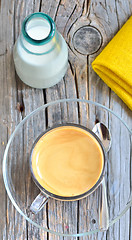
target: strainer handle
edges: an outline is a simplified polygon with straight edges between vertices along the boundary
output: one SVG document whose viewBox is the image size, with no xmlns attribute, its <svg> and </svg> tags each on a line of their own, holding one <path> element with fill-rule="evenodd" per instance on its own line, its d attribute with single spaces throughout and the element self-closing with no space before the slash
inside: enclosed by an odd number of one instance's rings
<svg viewBox="0 0 132 240">
<path fill-rule="evenodd" d="M 32 212 L 33 214 L 37 214 L 44 206 L 48 201 L 49 197 L 48 197 L 41 192 L 39 193 L 41 194 L 37 195 L 37 196 L 33 202 L 32 203 L 29 209 L 31 213 Z"/>
</svg>

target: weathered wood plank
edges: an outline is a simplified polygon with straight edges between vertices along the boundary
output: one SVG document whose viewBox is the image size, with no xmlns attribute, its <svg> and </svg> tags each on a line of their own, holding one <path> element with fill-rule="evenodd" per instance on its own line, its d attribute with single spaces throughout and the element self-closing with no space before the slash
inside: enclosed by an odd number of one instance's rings
<svg viewBox="0 0 132 240">
<path fill-rule="evenodd" d="M 6 70 L 6 66 L 5 62 L 7 50 L 6 45 L 6 35 L 5 31 L 6 25 L 4 22 L 3 16 L 6 15 L 6 4 L 3 0 L 3 2 L 1 2 L 0 9 L 1 14 L 0 15 L 0 67 L 1 71 L 0 80 L 1 85 L 0 92 L 0 139 L 0 150 L 1 148 L 0 155 L 0 166 L 1 164 L 0 173 L 0 204 L 1 208 L 0 223 L 0 239 L 4 240 L 5 239 L 7 238 L 7 222 L 8 218 L 6 208 L 7 201 L 6 198 L 6 193 L 3 181 L 2 170 L 2 164 L 3 156 L 5 148 L 7 141 L 7 131 L 8 133 L 7 124 L 7 114 L 8 106 L 7 95 L 8 97 L 7 91 L 7 87 Z"/>
<path fill-rule="evenodd" d="M 7 70 L 5 70 L 6 76 L 8 83 L 3 89 L 5 90 L 4 96 L 8 96 L 6 99 L 6 105 L 9 107 L 6 110 L 6 118 L 8 122 L 8 136 L 11 134 L 15 127 L 22 118 L 33 110 L 44 103 L 43 95 L 43 91 L 35 90 L 25 86 L 17 77 L 15 79 L 15 73 L 13 64 L 12 59 L 12 48 L 17 37 L 20 32 L 22 20 L 23 20 L 25 16 L 34 11 L 38 11 L 39 6 L 38 1 L 34 2 L 35 1 L 11 1 L 8 5 L 8 1 L 3 1 L 5 4 L 2 9 L 4 12 L 3 17 L 3 21 L 6 26 L 2 29 L 7 29 L 6 34 L 3 41 L 7 49 L 7 54 L 6 59 L 4 63 Z M 20 214 L 15 210 L 10 202 L 7 197 L 7 215 L 8 213 L 7 222 L 7 229 L 6 234 L 8 239 L 27 239 L 27 229 L 30 237 L 30 229 L 26 228 L 28 227 L 24 218 L 20 216 Z M 19 178 L 18 185 L 20 180 L 19 177 L 19 171 L 16 175 L 16 179 Z M 47 235 L 43 231 L 43 236 L 47 237 Z M 39 231 L 37 228 L 37 235 Z M 7 94 L 5 93 L 7 89 Z M 30 135 L 28 134 L 28 135 L 30 139 Z M 34 238 L 33 233 L 32 236 Z M 26 194 L 26 192 L 23 193 Z M 6 208 L 6 206 L 3 207 Z M 24 106 L 25 103 L 25 108 Z M 22 115 L 21 113 L 22 110 Z"/>
<path fill-rule="evenodd" d="M 79 224 L 79 232 L 84 232 L 98 227 L 98 223 L 97 212 L 93 210 L 97 210 L 97 192 L 90 196 L 86 199 L 79 201 L 79 220 L 78 218 Z M 76 69 L 74 70 L 78 73 L 76 74 L 77 78 L 77 86 L 80 99 L 81 98 L 90 99 L 92 100 L 90 96 L 91 87 L 89 83 L 90 70 L 89 68 L 87 55 L 80 56 L 82 55 L 77 53 L 77 57 L 75 61 Z M 95 111 L 91 113 L 91 107 L 90 109 L 86 106 L 82 104 L 80 104 L 80 123 L 86 125 L 84 126 L 88 126 L 88 119 L 91 118 L 96 120 L 95 117 Z M 75 31 L 85 25 L 89 25 L 90 21 L 87 19 L 86 15 L 82 15 L 75 23 L 69 34 L 69 38 L 70 38 L 70 33 L 72 38 L 73 37 Z M 80 46 L 80 48 L 82 51 L 83 43 L 80 39 L 80 44 L 81 46 L 82 43 L 82 47 Z M 91 237 L 87 237 L 84 239 L 91 239 Z M 84 13 L 86 14 L 86 9 L 84 9 Z M 92 45 L 92 40 L 91 42 L 89 41 Z M 94 225 L 95 221 L 97 223 Z M 72 47 L 74 47 L 73 44 Z M 81 40 L 81 35 L 80 38 Z M 93 211 L 90 210 L 92 209 Z"/>
<path fill-rule="evenodd" d="M 0 23 L 2 27 L 0 29 L 0 53 L 1 79 L 0 100 L 1 130 L 1 157 L 8 137 L 12 132 L 17 124 L 26 115 L 39 106 L 43 104 L 44 101 L 49 102 L 63 97 L 71 98 L 75 97 L 90 99 L 101 103 L 117 112 L 130 126 L 132 116 L 130 111 L 125 105 L 97 76 L 91 68 L 91 64 L 95 57 L 115 34 L 117 31 L 128 18 L 132 12 L 132 4 L 131 0 L 123 1 L 102 1 L 92 0 L 89 12 L 89 1 L 57 1 L 51 0 L 47 2 L 45 1 L 10 1 L 1 1 L 1 10 Z M 58 30 L 62 33 L 69 45 L 69 63 L 68 70 L 63 80 L 58 84 L 52 88 L 45 90 L 43 98 L 43 91 L 31 89 L 18 80 L 14 72 L 14 67 L 12 63 L 12 47 L 21 29 L 21 23 L 25 16 L 36 11 L 42 11 L 50 15 L 56 22 Z M 89 205 L 89 201 L 84 199 L 79 204 L 75 203 L 75 205 L 71 204 L 57 202 L 52 200 L 47 204 L 48 215 L 46 210 L 43 211 L 44 216 L 40 215 L 39 220 L 44 219 L 43 225 L 47 224 L 47 214 L 49 218 L 48 223 L 49 227 L 57 231 L 65 232 L 72 231 L 76 232 L 78 229 L 84 231 L 87 227 L 88 216 L 87 211 L 91 207 L 95 208 L 96 204 L 93 200 L 92 205 Z M 1 184 L 0 192 L 2 197 L 0 200 L 2 208 L 0 235 L 1 239 L 61 239 L 68 239 L 45 233 L 32 226 L 25 221 L 16 211 L 6 196 L 3 184 Z M 79 110 L 74 103 L 70 108 L 65 106 L 66 112 L 61 110 L 61 105 L 54 109 L 49 109 L 48 114 L 48 122 L 49 126 L 58 121 L 60 124 L 65 116 L 70 121 L 77 121 L 88 126 L 87 117 L 93 117 L 94 121 L 101 120 L 111 127 L 112 132 L 114 132 L 113 125 L 107 114 L 102 114 L 94 107 L 90 109 L 84 104 L 80 104 Z M 90 24 L 99 30 L 103 37 L 103 41 L 102 48 L 96 53 L 88 57 L 87 55 L 82 56 L 73 49 L 72 38 L 75 31 L 82 26 Z M 131 229 L 132 219 L 132 215 L 129 210 L 125 216 L 113 226 L 109 229 L 108 233 L 95 235 L 84 238 L 87 239 L 132 239 L 132 233 Z M 25 139 L 25 156 L 27 154 L 26 150 L 29 143 L 31 146 L 41 127 L 36 131 L 29 132 L 29 129 L 34 125 L 35 118 L 30 124 L 26 126 L 25 131 L 27 135 Z M 128 174 L 128 169 L 124 169 L 124 165 L 121 165 L 116 171 L 121 175 Z M 126 201 L 126 194 L 119 196 L 118 201 L 122 200 Z M 31 191 L 31 178 L 29 175 L 29 185 L 27 185 L 28 191 Z M 69 216 L 70 212 L 74 212 L 74 223 Z M 54 218 L 54 213 L 59 217 L 59 221 Z M 105 172 L 109 175 L 111 170 L 108 165 L 108 171 Z M 125 136 L 122 128 L 120 137 Z M 74 115 L 72 115 L 72 108 L 76 109 Z M 37 194 L 37 190 L 32 186 L 34 190 L 33 194 Z M 115 142 L 121 140 L 117 135 Z M 0 181 L 2 181 L 2 174 L 0 171 Z M 21 133 L 20 138 L 23 139 L 23 134 Z M 63 216 L 63 210 L 67 215 Z M 24 194 L 26 194 L 26 189 L 24 189 Z M 83 220 L 86 215 L 86 221 Z M 122 150 L 121 155 L 125 152 Z M 67 228 L 69 223 L 70 229 Z M 30 203 L 30 199 L 27 201 Z"/>
<path fill-rule="evenodd" d="M 16 107 L 16 96 L 15 96 L 13 91 L 16 87 L 15 81 L 13 81 L 14 77 L 14 72 L 12 72 L 12 63 L 11 50 L 11 46 L 13 43 L 13 38 L 10 36 L 13 36 L 12 27 L 12 23 L 13 19 L 10 15 L 7 1 L 1 1 L 1 13 L 2 18 L 1 23 L 2 23 L 1 28 L 4 32 L 1 36 L 1 47 L 5 52 L 4 58 L 0 59 L 2 60 L 1 65 L 2 66 L 4 71 L 2 75 L 1 82 L 2 87 L 1 90 L 2 90 L 1 99 L 3 102 L 1 106 L 1 117 L 2 117 L 1 121 L 5 122 L 6 123 L 3 128 L 3 131 L 6 128 L 5 136 L 3 136 L 7 138 L 12 134 L 10 133 L 14 130 L 15 124 L 16 123 L 17 124 L 20 119 L 15 109 Z M 5 225 L 2 230 L 3 230 L 3 235 L 1 232 L 1 239 L 14 239 L 15 233 L 15 221 L 11 221 L 14 220 L 14 208 L 11 203 L 8 199 L 4 201 L 3 202 L 3 206 L 6 212 L 5 213 L 6 220 Z M 23 235 L 23 237 L 25 236 L 26 238 L 26 230 Z M 9 27 L 7 31 L 4 30 L 7 29 L 7 26 Z M 3 222 L 4 220 L 4 215 L 3 217 Z M 4 191 L 3 189 L 3 193 L 4 195 Z M 11 88 L 9 87 L 12 86 Z M 6 139 L 5 142 L 6 144 Z"/>
<path fill-rule="evenodd" d="M 40 106 L 44 104 L 43 90 L 33 89 L 18 81 L 17 90 L 18 88 L 18 94 L 19 98 L 23 101 L 24 107 L 23 117 L 27 115 L 35 109 Z M 25 144 L 24 150 L 25 160 L 28 155 L 29 157 L 29 151 L 28 153 L 27 149 L 31 149 L 31 147 L 33 143 L 37 137 L 45 128 L 45 113 L 42 113 L 38 115 L 37 119 L 36 120 L 34 116 L 29 123 L 27 123 L 24 130 L 24 137 L 25 135 L 24 144 Z M 35 12 L 40 11 L 41 5 L 41 1 L 26 1 L 21 2 L 21 1 L 17 3 L 16 19 L 18 19 L 18 21 L 16 21 L 17 25 L 16 34 L 16 38 L 17 38 L 20 31 L 22 22 L 25 17 L 33 12 Z M 34 186 L 29 169 L 28 167 L 27 172 L 28 176 L 28 183 L 26 183 L 26 190 L 28 194 L 27 204 L 29 206 L 38 193 L 38 189 Z M 43 231 L 40 230 L 32 225 L 28 223 L 27 224 L 27 228 L 28 238 L 31 239 L 38 239 L 47 238 L 47 233 Z M 34 221 L 38 223 L 46 228 L 47 226 L 47 216 L 45 208 L 44 207 L 44 211 L 38 215 Z M 42 118 L 44 119 L 43 123 L 41 122 Z M 34 126 L 38 126 L 35 130 Z M 27 162 L 26 165 L 24 166 L 27 166 Z"/>
<path fill-rule="evenodd" d="M 109 99 L 107 97 L 108 94 L 109 96 L 109 90 L 108 88 L 104 83 L 100 84 L 98 80 L 98 87 L 96 82 L 90 86 L 90 90 L 88 91 L 91 91 L 93 94 L 89 97 L 96 97 L 96 99 L 93 99 L 109 107 L 109 103 Z M 108 117 L 106 113 L 106 116 L 101 116 L 97 111 L 97 116 L 96 116 L 101 122 L 102 118 L 104 120 L 108 123 Z M 90 22 L 92 23 L 90 24 L 94 26 L 97 27 L 97 23 L 94 18 L 94 21 Z M 102 39 L 106 39 L 105 44 L 107 43 L 110 37 L 109 34 L 107 37 L 107 35 Z M 97 16 L 101 19 L 102 17 L 102 13 L 101 12 L 100 16 Z M 95 86 L 96 89 L 93 93 L 93 88 Z M 95 78 L 93 78 L 95 82 L 97 78 L 96 76 Z M 112 30 L 111 29 L 112 34 L 114 34 L 114 31 L 112 32 L 113 28 Z M 110 19 L 109 18 L 109 23 L 106 24 L 109 24 L 110 23 Z M 103 31 L 101 31 L 102 29 L 100 28 L 101 33 Z M 91 73 L 90 76 L 91 80 L 92 79 L 91 77 Z M 106 98 L 108 101 L 106 103 Z M 102 25 L 102 21 L 101 20 L 101 25 Z M 106 19 L 104 16 L 103 18 Z M 115 15 L 114 12 L 113 15 Z M 118 29 L 116 28 L 115 28 L 116 30 Z M 111 8 L 112 10 L 112 5 Z M 100 94 L 101 93 L 102 91 L 102 94 Z M 129 221 L 128 218 L 127 220 Z M 108 14 L 107 12 L 106 14 Z M 115 27 L 114 25 L 113 27 Z M 110 9 L 110 6 L 109 7 Z M 112 14 L 111 15 L 112 17 Z M 98 92 L 99 90 L 99 93 Z M 95 112 L 94 113 L 95 115 Z M 124 229 L 125 231 L 125 228 Z"/>
<path fill-rule="evenodd" d="M 69 52 L 69 65 L 68 70 L 64 78 L 65 90 L 65 95 L 61 95 L 60 98 L 65 97 L 71 98 L 76 97 L 74 98 L 79 97 L 78 94 L 77 78 L 77 74 L 75 71 L 75 65 L 74 67 L 75 62 L 71 64 L 71 61 L 74 60 L 74 56 L 71 57 L 71 55 Z M 73 203 L 64 203 L 64 208 L 63 212 L 64 216 L 63 225 L 64 223 L 64 230 L 63 228 L 64 233 L 76 233 L 78 229 L 77 224 L 78 209 L 77 202 Z M 56 24 L 58 29 L 62 34 L 67 25 L 71 20 L 73 16 L 73 13 L 71 9 L 75 10 L 74 3 L 69 4 L 71 6 L 67 8 L 64 6 L 68 4 L 66 2 L 65 5 L 60 6 L 59 10 L 58 8 L 58 13 L 56 17 Z M 75 116 L 73 116 L 74 111 L 72 109 L 72 104 L 70 104 L 70 108 L 68 108 L 68 115 L 70 122 L 76 122 L 76 117 L 78 117 L 78 110 Z M 48 101 L 50 100 L 49 97 L 50 96 L 54 97 L 54 99 L 57 99 L 57 96 L 53 95 L 53 90 L 56 89 L 56 85 L 54 88 L 46 90 L 46 96 Z M 61 89 L 63 89 L 61 83 L 59 85 L 58 92 L 62 92 Z M 79 7 L 75 7 L 77 12 L 79 8 Z M 74 109 L 77 110 L 77 108 L 75 105 Z M 78 4 L 78 6 L 82 5 Z M 54 239 L 53 237 L 50 239 Z M 63 15 L 63 20 L 62 18 Z M 63 238 L 66 239 L 68 238 Z"/>
<path fill-rule="evenodd" d="M 1 80 L 0 101 L 0 134 L 1 132 L 0 139 L 0 150 L 1 148 L 0 155 L 0 163 L 2 167 L 2 164 L 3 156 L 5 148 L 7 141 L 7 129 L 6 114 L 6 108 L 1 106 L 6 106 L 6 100 L 4 96 L 4 92 L 1 90 L 6 87 L 6 81 L 2 81 Z M 0 223 L 0 237 L 1 239 L 5 239 L 6 237 L 6 227 L 7 219 L 6 205 L 6 194 L 4 185 L 3 180 L 2 172 L 2 168 L 0 168 L 0 204 L 1 208 Z M 2 67 L 1 68 L 1 76 L 3 76 L 3 80 L 6 79 L 5 74 L 5 67 L 3 64 L 3 63 L 5 56 L 1 56 L 0 59 L 0 66 L 4 66 Z M 2 77 L 0 77 L 1 79 L 2 80 Z"/>
<path fill-rule="evenodd" d="M 110 40 L 117 31 L 118 27 L 118 22 L 119 20 L 117 15 L 117 10 L 116 12 L 112 10 L 116 9 L 116 5 L 114 2 L 112 2 L 105 6 L 104 12 L 106 8 L 109 15 L 107 16 L 109 17 L 108 22 L 106 22 L 104 26 L 105 32 L 107 33 L 106 37 L 107 36 L 104 42 L 104 45 Z M 106 93 L 106 96 L 103 103 L 101 99 L 98 101 L 109 107 L 119 114 L 120 116 L 121 112 L 121 108 L 120 106 L 124 105 L 125 107 L 126 108 L 125 104 L 123 104 L 121 100 L 112 92 L 109 92 L 111 93 L 110 96 L 108 91 Z M 115 239 L 123 237 L 121 236 L 126 236 L 127 239 L 129 234 L 129 229 L 124 226 L 118 222 L 114 226 L 110 228 L 107 234 L 108 239 Z M 103 18 L 105 22 L 107 18 L 102 15 L 101 16 L 95 9 L 96 13 L 97 21 L 99 18 L 99 26 L 102 26 L 103 20 Z M 125 175 L 125 168 L 124 170 L 123 166 L 120 166 L 120 159 L 118 155 L 117 157 L 118 161 L 117 166 L 118 171 L 120 171 L 119 168 L 121 167 L 121 169 L 122 173 L 119 172 L 119 175 Z M 125 214 L 125 218 L 127 226 L 130 224 L 129 220 L 129 216 L 128 212 L 126 216 Z M 125 16 L 124 20 L 122 17 L 122 22 L 121 26 L 129 16 L 129 11 L 127 11 L 127 17 Z M 105 25 L 108 24 L 109 24 L 110 28 L 110 32 L 108 34 L 107 31 L 109 28 L 108 26 L 106 29 Z M 110 106 L 109 103 L 108 101 L 106 105 L 106 100 L 108 99 L 107 94 L 109 95 Z M 121 136 L 114 142 L 119 142 L 120 144 L 120 140 Z M 101 84 L 102 86 L 101 80 L 99 79 L 97 84 Z M 116 131 L 116 127 L 114 125 L 113 133 L 114 135 L 114 131 Z M 129 145 L 128 147 L 127 145 L 128 153 L 130 150 Z M 129 110 L 127 108 L 126 113 L 128 115 Z M 98 95 L 97 88 L 95 94 Z M 102 34 L 102 32 L 101 28 L 97 28 L 101 31 Z M 100 91 L 104 94 L 105 92 L 106 91 Z M 100 94 L 99 95 L 102 99 L 102 94 Z M 112 120 L 112 122 L 110 126 L 114 124 Z M 97 77 L 93 78 L 96 82 L 96 78 Z M 114 4 L 115 6 L 111 7 L 113 6 L 110 4 Z M 128 163 L 128 170 L 130 166 Z M 120 202 L 120 199 L 116 200 Z M 113 209 L 114 207 L 114 202 L 113 204 Z M 118 12 L 119 15 L 121 13 L 119 12 Z M 107 88 L 104 85 L 105 89 Z M 96 7 L 98 8 L 98 4 Z M 109 13 L 108 11 L 110 11 L 110 15 Z M 116 133 L 115 132 L 115 137 L 116 135 Z M 127 191 L 126 196 L 128 193 Z M 93 22 L 90 23 L 93 24 Z M 122 155 L 124 153 L 123 151 Z M 125 235 L 126 233 L 127 235 L 127 236 Z M 117 22 L 116 20 L 117 17 Z M 109 23 L 111 22 L 112 24 Z M 91 61 L 92 63 L 92 58 Z M 110 104 L 113 103 L 112 105 Z M 126 232 L 127 229 L 127 234 Z"/>
<path fill-rule="evenodd" d="M 64 203 L 59 202 L 54 200 L 50 200 L 48 204 L 49 218 L 49 228 L 62 233 L 76 233 L 77 231 L 77 202 L 73 203 L 64 202 Z M 57 85 L 45 91 L 46 95 L 46 101 L 48 102 L 53 101 L 60 98 L 73 97 L 77 98 L 76 97 L 76 83 L 74 82 L 74 78 L 75 76 L 71 65 L 69 61 L 69 65 L 68 70 L 63 80 Z M 75 104 L 70 104 L 70 107 L 65 106 L 64 108 L 60 106 L 54 107 L 49 108 L 48 113 L 48 125 L 50 126 L 55 123 L 59 123 L 63 122 L 63 119 L 68 118 L 68 121 L 72 122 L 76 122 L 77 120 L 78 114 L 78 110 L 74 115 L 74 111 L 72 111 L 72 107 L 76 112 L 76 108 Z M 57 5 L 55 11 L 57 11 L 53 13 L 53 9 L 49 10 L 49 13 L 54 20 L 56 20 L 57 29 L 62 33 L 62 29 L 63 30 L 71 12 L 71 8 L 65 9 L 65 4 L 64 6 L 62 2 L 62 5 Z M 49 239 L 63 239 L 63 237 L 58 238 L 57 236 L 49 234 Z M 42 6 L 42 10 L 43 12 L 43 8 Z"/>
<path fill-rule="evenodd" d="M 89 57 L 89 90 L 90 94 L 89 99 L 98 102 L 108 107 L 109 107 L 109 89 L 106 84 L 103 83 L 99 78 L 93 71 L 91 65 L 91 64 L 94 59 L 108 42 L 112 34 L 114 35 L 113 31 L 116 30 L 117 26 L 116 21 L 116 15 L 114 12 L 114 3 L 111 1 L 109 4 L 109 8 L 105 1 L 100 2 L 96 3 L 96 1 L 92 1 L 90 9 L 89 20 L 90 18 L 90 25 L 93 26 L 99 30 L 102 36 L 102 45 L 98 52 L 90 56 Z M 108 114 L 103 112 L 98 111 L 98 108 L 93 108 L 91 113 L 95 120 L 104 122 L 108 127 Z M 107 234 L 105 233 L 100 233 L 96 235 L 97 239 L 105 239 L 107 238 Z M 114 25 L 113 23 L 111 27 L 110 21 L 111 23 L 113 19 Z M 90 239 L 94 239 L 94 236 L 90 238 Z M 107 173 L 107 167 L 106 169 L 106 175 Z"/>
<path fill-rule="evenodd" d="M 127 152 L 131 153 L 130 152 L 130 148 L 129 144 L 126 146 L 124 146 L 124 144 L 121 147 L 121 157 L 125 156 L 125 161 L 128 162 L 127 169 L 126 171 L 126 165 L 125 163 L 125 168 L 122 164 L 125 162 L 121 160 L 120 164 L 121 164 L 120 168 L 121 168 L 120 172 L 120 176 L 126 176 L 126 179 L 122 179 L 122 182 L 123 180 L 125 190 L 124 191 L 125 197 L 127 197 L 129 193 L 129 187 L 125 187 L 127 186 L 126 181 L 128 180 L 127 176 L 131 177 L 130 176 L 130 172 L 129 170 L 131 165 L 130 161 L 131 161 L 129 156 L 129 161 L 127 158 Z M 129 1 L 120 3 L 117 0 L 116 5 L 116 11 L 118 23 L 118 27 L 121 28 L 123 24 L 127 21 L 128 17 L 132 14 L 132 8 L 129 7 Z M 129 126 L 129 119 L 130 111 L 122 101 L 112 92 L 111 94 L 110 105 L 111 109 L 116 112 L 118 112 L 118 115 L 123 116 L 122 112 L 124 112 L 126 116 L 127 114 L 127 119 L 125 119 Z M 128 211 L 119 222 L 119 230 L 118 230 L 120 238 L 129 239 L 130 234 L 130 230 L 129 226 L 131 226 L 131 223 L 132 219 L 130 219 L 130 211 Z M 125 200 L 123 194 L 123 190 L 120 195 L 120 202 L 122 203 L 123 199 L 125 203 Z M 123 142 L 124 142 L 122 138 L 124 138 L 125 134 L 125 131 L 124 134 L 121 132 L 125 129 L 121 129 L 120 138 Z M 109 232 L 110 236 L 112 233 L 112 228 Z M 121 106 L 121 110 L 119 112 L 120 107 Z M 130 180 L 129 180 L 130 182 L 132 181 Z M 113 233 L 116 234 L 116 233 L 117 232 Z M 126 148 L 126 152 L 125 150 Z"/>
<path fill-rule="evenodd" d="M 77 231 L 77 202 L 62 202 L 51 199 L 48 204 L 49 227 L 49 228 L 55 231 L 57 231 L 61 233 L 76 233 Z M 74 106 L 73 104 L 70 104 L 70 106 L 67 106 L 67 104 L 57 104 L 57 106 L 49 107 L 48 112 L 48 125 L 49 127 L 53 126 L 57 124 L 66 123 L 66 118 L 68 122 L 72 122 L 76 123 L 78 122 L 77 113 L 74 116 L 73 113 L 75 112 L 75 103 Z M 56 236 L 52 236 L 51 240 L 52 239 L 56 239 Z M 73 105 L 73 107 L 74 111 L 72 110 L 72 106 Z M 63 239 L 63 237 L 60 237 L 60 239 Z"/>
</svg>

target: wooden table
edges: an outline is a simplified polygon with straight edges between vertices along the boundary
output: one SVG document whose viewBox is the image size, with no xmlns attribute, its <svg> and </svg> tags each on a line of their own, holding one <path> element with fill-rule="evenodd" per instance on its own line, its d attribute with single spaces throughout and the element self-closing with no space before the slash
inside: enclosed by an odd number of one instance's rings
<svg viewBox="0 0 132 240">
<path fill-rule="evenodd" d="M 132 114 L 128 108 L 119 98 L 93 71 L 91 67 L 91 63 L 98 54 L 113 37 L 116 33 L 126 21 L 132 13 L 132 0 L 100 0 L 81 0 L 77 1 L 69 0 L 51 0 L 47 1 L 41 0 L 0 0 L 0 79 L 1 83 L 0 92 L 0 129 L 1 149 L 0 153 L 1 157 L 1 166 L 2 164 L 2 159 L 5 147 L 9 137 L 19 122 L 32 111 L 45 103 L 62 98 L 74 98 L 89 99 L 101 103 L 117 113 L 130 127 Z M 18 78 L 15 72 L 12 56 L 12 52 L 13 46 L 20 32 L 23 19 L 29 14 L 37 11 L 41 11 L 50 15 L 54 20 L 58 29 L 62 34 L 66 40 L 69 47 L 69 63 L 67 72 L 64 78 L 60 83 L 49 89 L 43 90 L 32 89 L 21 82 Z M 67 239 L 42 232 L 25 221 L 15 209 L 7 196 L 4 185 L 2 175 L 2 169 L 0 169 L 0 239 L 7 240 L 22 240 L 43 239 L 47 240 L 58 239 Z M 100 233 L 83 239 L 118 240 L 128 240 L 132 239 L 132 213 L 130 208 L 121 219 L 105 233 Z M 81 39 L 81 34 L 84 34 L 84 40 Z M 87 27 L 88 25 L 93 27 Z"/>
</svg>

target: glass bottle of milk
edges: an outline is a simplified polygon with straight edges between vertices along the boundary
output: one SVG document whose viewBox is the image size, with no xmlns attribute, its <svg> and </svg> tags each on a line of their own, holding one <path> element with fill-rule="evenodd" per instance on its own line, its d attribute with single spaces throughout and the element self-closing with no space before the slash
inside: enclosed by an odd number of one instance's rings
<svg viewBox="0 0 132 240">
<path fill-rule="evenodd" d="M 55 24 L 51 17 L 43 13 L 35 13 L 28 16 L 24 21 L 22 25 L 22 30 L 20 35 L 15 44 L 13 51 L 13 55 L 16 71 L 21 80 L 26 84 L 32 87 L 37 88 L 47 88 L 52 86 L 58 83 L 66 73 L 68 61 L 68 50 L 67 45 L 64 39 L 60 33 L 56 29 Z"/>
</svg>

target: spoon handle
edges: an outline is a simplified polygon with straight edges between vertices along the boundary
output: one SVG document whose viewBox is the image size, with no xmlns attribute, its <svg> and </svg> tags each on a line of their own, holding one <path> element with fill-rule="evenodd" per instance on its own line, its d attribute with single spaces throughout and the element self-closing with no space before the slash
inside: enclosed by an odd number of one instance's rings
<svg viewBox="0 0 132 240">
<path fill-rule="evenodd" d="M 105 231 L 108 230 L 109 224 L 109 218 L 108 205 L 107 201 L 106 186 L 104 176 L 103 178 L 100 189 L 100 199 L 99 214 L 99 221 L 100 229 L 101 231 Z"/>
</svg>

